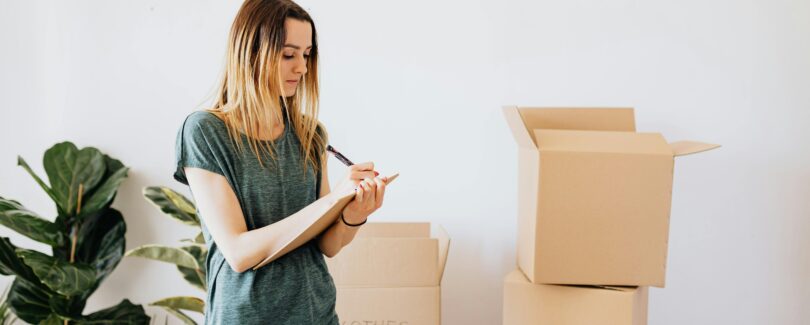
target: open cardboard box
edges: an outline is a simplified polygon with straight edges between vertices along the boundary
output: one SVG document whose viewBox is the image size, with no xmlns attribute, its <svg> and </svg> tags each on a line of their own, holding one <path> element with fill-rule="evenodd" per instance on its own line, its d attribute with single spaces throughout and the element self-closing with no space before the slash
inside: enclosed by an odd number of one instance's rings
<svg viewBox="0 0 810 325">
<path fill-rule="evenodd" d="M 529 281 L 520 270 L 515 270 L 506 276 L 504 280 L 503 325 L 585 325 L 600 324 L 623 325 L 643 325 L 647 323 L 648 287 L 577 286 L 571 285 L 554 285 L 534 284 Z"/>
<path fill-rule="evenodd" d="M 502 110 L 519 148 L 518 171 L 518 264 L 532 283 L 615 285 L 649 285 L 664 288 L 673 173 L 675 157 L 715 149 L 718 145 L 689 141 L 669 143 L 659 133 L 636 133 L 632 108 L 521 108 L 508 106 Z"/>
<path fill-rule="evenodd" d="M 327 260 L 327 264 L 337 287 L 337 303 L 336 308 L 341 324 L 441 324 L 441 292 L 440 287 L 449 248 L 449 237 L 442 227 L 436 226 L 431 229 L 430 223 L 368 223 L 361 228 L 352 242 L 341 250 L 336 256 Z"/>
</svg>

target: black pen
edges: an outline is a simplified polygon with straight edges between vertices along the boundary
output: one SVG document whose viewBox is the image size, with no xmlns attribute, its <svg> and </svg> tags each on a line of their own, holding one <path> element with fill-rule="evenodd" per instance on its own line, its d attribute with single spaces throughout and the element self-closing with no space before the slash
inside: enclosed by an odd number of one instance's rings
<svg viewBox="0 0 810 325">
<path fill-rule="evenodd" d="M 327 145 L 327 146 L 326 150 L 331 153 L 339 160 L 347 166 L 351 166 L 355 164 L 351 162 L 351 161 L 336 150 L 331 145 Z"/>
</svg>

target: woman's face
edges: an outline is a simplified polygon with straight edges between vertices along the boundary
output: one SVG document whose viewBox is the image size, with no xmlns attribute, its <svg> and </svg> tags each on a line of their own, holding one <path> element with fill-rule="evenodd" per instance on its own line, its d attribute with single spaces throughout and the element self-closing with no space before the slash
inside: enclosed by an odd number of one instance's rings
<svg viewBox="0 0 810 325">
<path fill-rule="evenodd" d="M 287 18 L 285 22 L 286 36 L 284 47 L 282 51 L 281 69 L 283 84 L 284 96 L 288 97 L 294 95 L 303 75 L 308 71 L 306 65 L 309 57 L 312 45 L 312 31 L 310 23 L 305 21 Z"/>
</svg>

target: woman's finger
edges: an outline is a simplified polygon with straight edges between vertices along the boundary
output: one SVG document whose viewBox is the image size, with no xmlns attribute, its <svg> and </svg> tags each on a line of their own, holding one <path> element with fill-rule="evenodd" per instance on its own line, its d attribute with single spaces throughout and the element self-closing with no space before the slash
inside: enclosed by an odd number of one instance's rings
<svg viewBox="0 0 810 325">
<path fill-rule="evenodd" d="M 352 171 L 350 174 L 350 179 L 355 180 L 363 180 L 367 178 L 371 178 L 375 177 L 374 171 Z"/>
<path fill-rule="evenodd" d="M 364 202 L 366 203 L 366 207 L 373 206 L 375 202 L 374 203 L 376 185 L 371 179 L 367 178 L 363 182 L 366 188 L 366 190 L 364 194 Z"/>
<path fill-rule="evenodd" d="M 375 208 L 377 208 L 381 207 L 383 202 L 386 185 L 384 181 L 380 178 L 378 177 L 374 179 L 377 185 L 376 187 L 375 194 L 376 195 L 375 200 L 376 205 Z"/>
<path fill-rule="evenodd" d="M 358 203 L 362 203 L 366 192 L 361 183 L 361 184 L 358 185 L 357 188 L 355 196 L 355 200 L 359 201 L 358 202 Z"/>
<path fill-rule="evenodd" d="M 373 162 L 365 162 L 356 164 L 350 166 L 350 170 L 353 171 L 373 171 L 374 167 L 374 166 Z"/>
</svg>

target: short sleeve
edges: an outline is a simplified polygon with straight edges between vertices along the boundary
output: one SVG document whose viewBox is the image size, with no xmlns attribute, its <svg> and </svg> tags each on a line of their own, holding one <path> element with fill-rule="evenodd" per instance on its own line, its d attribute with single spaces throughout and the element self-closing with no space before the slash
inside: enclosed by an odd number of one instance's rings
<svg viewBox="0 0 810 325">
<path fill-rule="evenodd" d="M 326 168 L 326 150 L 325 148 L 328 143 L 328 135 L 325 128 L 322 123 L 318 122 L 316 129 L 316 134 L 322 139 L 323 143 L 323 148 L 318 148 L 317 152 L 316 159 L 319 165 L 318 171 L 316 174 L 316 189 L 315 195 L 316 199 L 320 198 L 323 169 Z"/>
<path fill-rule="evenodd" d="M 211 122 L 205 115 L 210 114 L 203 112 L 195 112 L 188 116 L 178 131 L 176 136 L 175 155 L 176 169 L 173 176 L 175 180 L 188 186 L 188 182 L 183 167 L 194 167 L 204 169 L 224 176 L 222 165 L 223 163 L 223 158 L 219 149 L 221 145 Z"/>
</svg>

